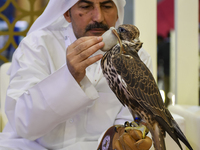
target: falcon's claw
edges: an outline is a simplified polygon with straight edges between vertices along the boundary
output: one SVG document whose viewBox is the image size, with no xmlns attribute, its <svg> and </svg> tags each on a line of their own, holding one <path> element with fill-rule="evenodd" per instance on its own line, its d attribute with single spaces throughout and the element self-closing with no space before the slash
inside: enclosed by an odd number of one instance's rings
<svg viewBox="0 0 200 150">
<path fill-rule="evenodd" d="M 130 127 L 131 125 L 127 120 L 124 124 L 124 127 Z"/>
<path fill-rule="evenodd" d="M 144 139 L 145 137 L 149 130 L 148 130 L 146 126 L 142 125 L 137 127 L 139 131 L 140 130 L 142 133 Z"/>
<path fill-rule="evenodd" d="M 133 127 L 138 127 L 139 126 L 137 122 L 133 121 L 129 124 Z"/>
<path fill-rule="evenodd" d="M 138 127 L 138 123 L 134 121 L 133 120 L 130 124 L 127 120 L 124 124 L 124 127 Z"/>
<path fill-rule="evenodd" d="M 136 122 L 132 121 L 134 122 L 131 122 L 131 126 L 125 126 L 126 128 L 125 127 L 125 132 L 128 132 L 128 130 L 140 130 L 142 134 L 142 136 L 143 140 L 149 131 L 148 128 L 144 125 L 140 124 L 139 126 Z"/>
</svg>

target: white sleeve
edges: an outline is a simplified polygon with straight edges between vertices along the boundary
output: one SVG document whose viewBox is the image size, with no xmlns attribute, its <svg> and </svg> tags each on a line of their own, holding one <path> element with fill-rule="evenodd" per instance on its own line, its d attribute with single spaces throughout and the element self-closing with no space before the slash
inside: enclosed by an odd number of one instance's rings
<svg viewBox="0 0 200 150">
<path fill-rule="evenodd" d="M 116 125 L 120 125 L 118 124 L 123 125 L 126 121 L 130 122 L 133 121 L 133 118 L 128 108 L 129 107 L 126 107 L 122 106 L 122 107 L 116 118 L 114 124 Z"/>
<path fill-rule="evenodd" d="M 26 50 L 23 51 L 19 48 L 13 59 L 11 73 L 11 79 L 9 87 L 8 87 L 6 103 L 6 112 L 9 122 L 12 127 L 17 133 L 20 136 L 30 140 L 34 140 L 44 135 L 50 131 L 58 125 L 74 115 L 78 112 L 83 108 L 91 104 L 94 99 L 89 98 L 82 89 L 73 77 L 65 64 L 59 69 L 53 73 L 51 73 L 50 68 L 51 68 L 47 57 L 44 51 L 42 55 L 41 49 L 36 49 L 37 52 L 32 52 L 34 47 L 28 45 L 28 44 L 24 44 L 20 47 Z M 98 95 L 93 95 L 89 96 L 94 98 Z"/>
<path fill-rule="evenodd" d="M 138 53 L 139 56 L 142 61 L 144 62 L 151 72 L 152 74 L 153 72 L 153 68 L 151 56 L 142 48 L 141 48 Z"/>
<path fill-rule="evenodd" d="M 120 111 L 115 119 L 114 125 L 124 125 L 124 124 L 126 121 L 131 122 L 133 121 L 133 118 L 128 108 L 129 107 L 124 107 L 122 106 Z M 98 139 L 98 145 L 99 145 L 104 135 L 107 130 L 105 130 L 100 136 Z M 118 100 L 117 98 L 116 100 Z"/>
</svg>

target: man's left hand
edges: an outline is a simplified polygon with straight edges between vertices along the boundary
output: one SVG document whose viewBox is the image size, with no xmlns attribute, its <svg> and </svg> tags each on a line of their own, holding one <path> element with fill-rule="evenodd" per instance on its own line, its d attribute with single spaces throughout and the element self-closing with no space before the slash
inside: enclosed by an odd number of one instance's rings
<svg viewBox="0 0 200 150">
<path fill-rule="evenodd" d="M 126 128 L 127 127 L 120 125 L 114 125 L 107 130 L 102 139 L 97 150 L 148 150 L 151 148 L 152 142 L 151 138 L 150 138 L 147 136 L 143 137 L 143 135 L 141 131 L 140 130 L 133 127 L 129 127 L 127 131 Z"/>
</svg>

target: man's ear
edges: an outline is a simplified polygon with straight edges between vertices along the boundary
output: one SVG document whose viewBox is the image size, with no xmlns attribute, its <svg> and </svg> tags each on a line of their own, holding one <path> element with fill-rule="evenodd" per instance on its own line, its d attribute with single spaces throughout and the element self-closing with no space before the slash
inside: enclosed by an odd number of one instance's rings
<svg viewBox="0 0 200 150">
<path fill-rule="evenodd" d="M 69 10 L 65 12 L 64 15 L 65 19 L 70 23 L 71 21 L 71 17 L 70 10 Z"/>
</svg>

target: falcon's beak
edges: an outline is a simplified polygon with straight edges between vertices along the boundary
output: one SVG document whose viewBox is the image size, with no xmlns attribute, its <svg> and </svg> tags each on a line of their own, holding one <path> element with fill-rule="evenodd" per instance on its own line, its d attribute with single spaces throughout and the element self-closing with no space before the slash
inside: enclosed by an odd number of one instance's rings
<svg viewBox="0 0 200 150">
<path fill-rule="evenodd" d="M 125 53 L 125 51 L 120 38 L 118 33 L 114 28 L 112 31 L 115 36 L 116 36 L 120 45 L 120 54 L 123 53 Z"/>
</svg>

